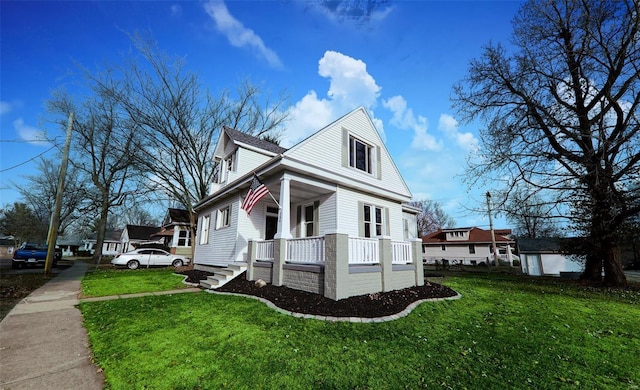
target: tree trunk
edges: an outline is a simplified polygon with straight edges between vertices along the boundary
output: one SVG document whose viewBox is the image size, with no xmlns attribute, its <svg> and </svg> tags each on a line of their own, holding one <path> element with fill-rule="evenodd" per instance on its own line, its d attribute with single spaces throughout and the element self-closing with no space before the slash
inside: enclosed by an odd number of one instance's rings
<svg viewBox="0 0 640 390">
<path fill-rule="evenodd" d="M 604 269 L 605 273 L 604 282 L 604 286 L 619 287 L 627 287 L 627 282 L 620 259 L 619 247 L 615 244 L 611 244 L 602 252 L 605 256 L 604 263 Z"/>
<path fill-rule="evenodd" d="M 97 267 L 99 265 L 102 257 L 102 253 L 103 245 L 106 233 L 107 220 L 109 208 L 108 203 L 109 202 L 103 201 L 101 208 L 100 218 L 98 224 L 97 238 L 96 247 L 94 252 L 93 259 Z"/>
<path fill-rule="evenodd" d="M 602 268 L 603 264 L 601 256 L 591 253 L 586 256 L 585 268 L 583 273 L 581 276 L 581 280 L 584 280 L 592 282 L 601 283 L 602 281 Z"/>
</svg>

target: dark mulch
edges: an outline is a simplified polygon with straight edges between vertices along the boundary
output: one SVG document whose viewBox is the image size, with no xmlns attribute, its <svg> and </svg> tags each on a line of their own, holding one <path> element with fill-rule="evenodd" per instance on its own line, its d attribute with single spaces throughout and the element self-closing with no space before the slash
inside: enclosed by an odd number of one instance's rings
<svg viewBox="0 0 640 390">
<path fill-rule="evenodd" d="M 261 288 L 256 286 L 254 282 L 246 280 L 244 273 L 215 291 L 229 292 L 260 297 L 268 300 L 278 307 L 293 312 L 316 315 L 338 317 L 355 317 L 372 318 L 392 315 L 401 312 L 412 303 L 422 299 L 451 297 L 458 294 L 449 288 L 435 283 L 427 283 L 423 286 L 409 288 L 387 292 L 382 292 L 352 297 L 336 301 L 326 298 L 321 295 L 269 284 Z M 189 276 L 186 281 L 195 283 L 213 274 L 204 271 L 190 270 L 179 273 Z"/>
</svg>

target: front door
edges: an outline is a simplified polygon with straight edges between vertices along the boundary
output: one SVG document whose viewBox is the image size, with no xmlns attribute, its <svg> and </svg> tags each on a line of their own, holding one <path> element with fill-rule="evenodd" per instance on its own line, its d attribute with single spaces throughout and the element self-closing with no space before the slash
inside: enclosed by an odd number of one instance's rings
<svg viewBox="0 0 640 390">
<path fill-rule="evenodd" d="M 266 215 L 265 232 L 265 240 L 272 240 L 277 232 L 278 218 L 277 216 Z"/>
</svg>

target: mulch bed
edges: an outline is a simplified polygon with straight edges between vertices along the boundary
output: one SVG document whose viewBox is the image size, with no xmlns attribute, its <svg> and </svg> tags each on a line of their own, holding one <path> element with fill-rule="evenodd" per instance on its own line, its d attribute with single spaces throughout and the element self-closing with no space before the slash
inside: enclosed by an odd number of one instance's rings
<svg viewBox="0 0 640 390">
<path fill-rule="evenodd" d="M 215 291 L 228 292 L 261 297 L 271 302 L 278 307 L 288 311 L 306 314 L 337 317 L 353 317 L 372 318 L 392 315 L 399 313 L 408 307 L 412 303 L 423 299 L 452 297 L 458 294 L 448 287 L 433 283 L 427 283 L 423 286 L 408 288 L 387 292 L 382 292 L 351 297 L 335 301 L 316 294 L 293 289 L 287 287 L 268 284 L 263 287 L 257 287 L 255 282 L 246 280 L 246 273 L 245 272 Z M 180 273 L 188 276 L 187 282 L 196 283 L 213 274 L 205 271 L 189 270 Z"/>
</svg>

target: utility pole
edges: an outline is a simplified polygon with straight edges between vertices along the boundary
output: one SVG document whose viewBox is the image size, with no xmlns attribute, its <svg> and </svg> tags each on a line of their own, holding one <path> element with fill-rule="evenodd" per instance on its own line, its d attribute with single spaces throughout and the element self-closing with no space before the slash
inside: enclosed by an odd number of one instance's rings
<svg viewBox="0 0 640 390">
<path fill-rule="evenodd" d="M 45 277 L 51 276 L 51 270 L 55 254 L 55 250 L 58 233 L 58 227 L 60 223 L 60 216 L 62 204 L 62 199 L 67 168 L 74 116 L 73 111 L 69 115 L 66 138 L 61 165 L 56 195 L 54 212 L 52 213 L 47 240 L 48 247 L 44 271 Z"/>
<path fill-rule="evenodd" d="M 490 225 L 490 229 L 492 244 L 492 252 L 496 268 L 497 267 L 499 266 L 499 262 L 497 252 L 495 237 L 494 228 L 492 219 L 491 202 L 490 204 L 491 196 L 491 195 L 489 191 L 487 191 L 486 195 L 488 211 L 489 221 Z"/>
</svg>

